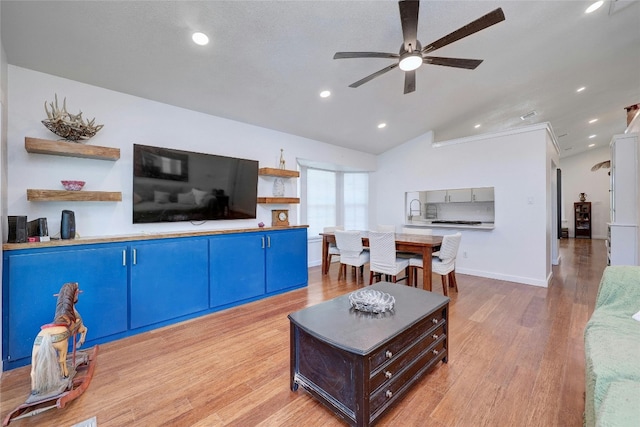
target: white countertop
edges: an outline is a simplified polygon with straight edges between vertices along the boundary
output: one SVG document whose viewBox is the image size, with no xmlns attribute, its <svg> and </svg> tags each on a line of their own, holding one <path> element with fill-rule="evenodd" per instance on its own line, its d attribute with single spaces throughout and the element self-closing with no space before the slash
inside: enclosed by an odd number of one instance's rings
<svg viewBox="0 0 640 427">
<path fill-rule="evenodd" d="M 492 222 L 482 222 L 476 225 L 464 224 L 449 224 L 435 223 L 435 224 L 428 220 L 413 220 L 408 222 L 404 225 L 416 227 L 431 228 L 461 229 L 489 230 L 493 230 L 495 228 L 495 224 Z"/>
</svg>

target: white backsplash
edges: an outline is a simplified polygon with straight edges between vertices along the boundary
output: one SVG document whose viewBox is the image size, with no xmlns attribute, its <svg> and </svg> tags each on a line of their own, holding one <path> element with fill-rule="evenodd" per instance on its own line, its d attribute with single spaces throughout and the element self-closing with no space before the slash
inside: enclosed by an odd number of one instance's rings
<svg viewBox="0 0 640 427">
<path fill-rule="evenodd" d="M 489 202 L 480 202 L 440 203 L 433 203 L 425 204 L 423 211 L 423 220 L 424 218 L 424 212 L 433 212 L 433 205 L 436 208 L 437 218 L 430 218 L 428 219 L 449 220 L 478 221 L 485 222 L 493 222 L 495 217 L 494 208 L 494 201 Z"/>
</svg>

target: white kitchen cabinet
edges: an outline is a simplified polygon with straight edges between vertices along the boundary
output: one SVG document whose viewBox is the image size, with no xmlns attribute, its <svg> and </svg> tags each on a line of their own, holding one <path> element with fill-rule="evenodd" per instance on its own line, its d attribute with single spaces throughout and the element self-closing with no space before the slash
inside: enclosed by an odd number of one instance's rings
<svg viewBox="0 0 640 427">
<path fill-rule="evenodd" d="M 610 143 L 611 155 L 611 175 L 610 179 L 611 189 L 611 222 L 609 226 L 610 237 L 609 248 L 611 265 L 640 265 L 639 253 L 640 197 L 640 148 L 638 144 L 638 133 L 615 135 Z"/>
<path fill-rule="evenodd" d="M 426 203 L 443 203 L 447 202 L 447 190 L 438 190 L 434 191 L 426 191 Z"/>
<path fill-rule="evenodd" d="M 472 202 L 481 202 L 494 201 L 494 187 L 485 187 L 481 188 L 472 188 Z"/>
<path fill-rule="evenodd" d="M 447 202 L 453 203 L 454 202 L 472 202 L 472 192 L 470 188 L 466 188 L 464 189 L 453 189 L 447 190 Z"/>
</svg>

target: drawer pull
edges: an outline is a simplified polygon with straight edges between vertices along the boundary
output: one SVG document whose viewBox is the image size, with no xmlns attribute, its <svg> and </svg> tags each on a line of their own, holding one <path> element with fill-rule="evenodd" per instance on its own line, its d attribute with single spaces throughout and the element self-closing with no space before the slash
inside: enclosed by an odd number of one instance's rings
<svg viewBox="0 0 640 427">
<path fill-rule="evenodd" d="M 438 355 L 439 353 L 440 352 L 436 349 L 434 349 L 432 353 L 435 355 Z"/>
<path fill-rule="evenodd" d="M 391 398 L 393 395 L 393 394 L 391 390 L 387 390 L 385 394 L 387 398 Z"/>
<path fill-rule="evenodd" d="M 393 374 L 389 371 L 385 371 L 385 377 L 388 379 L 392 378 Z"/>
<path fill-rule="evenodd" d="M 436 340 L 440 337 L 436 334 L 433 334 L 432 337 L 435 341 Z"/>
<path fill-rule="evenodd" d="M 438 319 L 434 318 L 432 319 L 432 323 L 437 324 L 438 323 Z"/>
<path fill-rule="evenodd" d="M 387 350 L 385 354 L 385 356 L 389 359 L 391 359 L 393 357 L 393 353 L 391 351 Z"/>
</svg>

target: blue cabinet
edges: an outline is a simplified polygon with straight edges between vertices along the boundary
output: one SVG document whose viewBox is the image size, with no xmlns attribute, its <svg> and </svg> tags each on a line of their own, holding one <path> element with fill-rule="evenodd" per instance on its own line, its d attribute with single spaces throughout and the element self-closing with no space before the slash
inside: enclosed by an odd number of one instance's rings
<svg viewBox="0 0 640 427">
<path fill-rule="evenodd" d="M 262 233 L 239 234 L 219 236 L 209 239 L 210 257 L 210 307 L 220 306 L 256 297 L 265 293 L 265 273 L 264 258 L 265 238 Z"/>
<path fill-rule="evenodd" d="M 253 299 L 264 294 L 270 294 L 307 285 L 308 280 L 307 263 L 307 238 L 305 229 L 272 230 L 263 232 L 255 232 L 213 237 L 209 239 L 210 257 L 210 307 L 226 305 L 240 301 Z"/>
<path fill-rule="evenodd" d="M 307 256 L 307 231 L 305 227 L 304 229 L 290 229 L 274 232 L 267 233 L 267 250 L 265 251 L 266 261 L 266 291 L 269 293 L 306 285 L 308 281 Z"/>
<path fill-rule="evenodd" d="M 3 253 L 2 318 L 2 357 L 5 369 L 12 369 L 30 363 L 32 343 L 41 326 L 52 321 L 55 312 L 56 294 L 65 282 L 77 281 L 83 291 L 76 306 L 88 329 L 86 346 L 103 343 L 138 333 L 307 285 L 307 249 L 306 228 L 238 232 L 222 234 L 135 240 L 105 243 L 101 242 L 24 249 L 12 244 Z"/>
<path fill-rule="evenodd" d="M 185 238 L 132 244 L 131 250 L 130 329 L 143 327 L 207 309 L 209 296 L 208 273 L 208 248 L 206 239 L 193 239 Z"/>
<path fill-rule="evenodd" d="M 65 282 L 78 282 L 82 292 L 76 307 L 88 329 L 87 346 L 92 342 L 127 330 L 127 283 L 126 246 L 118 245 L 111 245 L 107 247 L 88 246 L 69 248 L 58 248 L 54 250 L 30 250 L 5 252 L 4 267 L 3 305 L 3 360 L 11 361 L 26 358 L 30 359 L 33 340 L 40 330 L 40 326 L 52 322 L 55 313 L 56 299 L 53 295 L 57 293 Z"/>
</svg>

